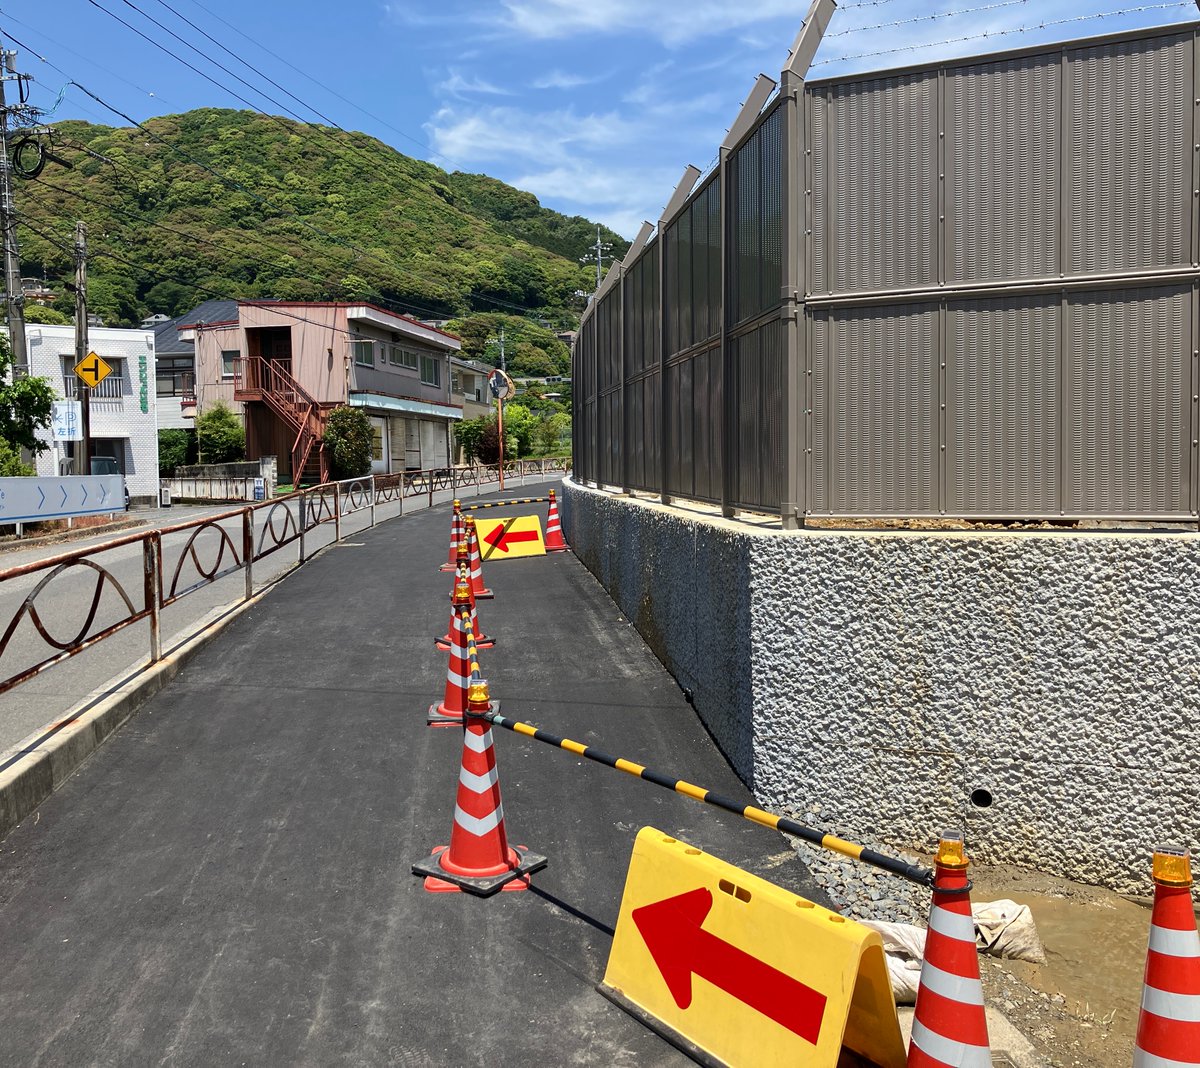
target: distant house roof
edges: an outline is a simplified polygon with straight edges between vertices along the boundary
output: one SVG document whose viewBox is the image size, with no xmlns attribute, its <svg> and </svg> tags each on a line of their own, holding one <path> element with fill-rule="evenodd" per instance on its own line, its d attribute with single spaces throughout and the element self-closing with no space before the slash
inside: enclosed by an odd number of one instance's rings
<svg viewBox="0 0 1200 1068">
<path fill-rule="evenodd" d="M 238 322 L 238 300 L 211 299 L 203 303 L 189 312 L 175 320 L 176 329 L 187 329 L 202 323 L 210 324 Z"/>
<path fill-rule="evenodd" d="M 194 355 L 194 342 L 182 340 L 179 336 L 179 327 L 180 319 L 175 319 L 154 326 L 154 343 L 156 355 Z"/>
</svg>

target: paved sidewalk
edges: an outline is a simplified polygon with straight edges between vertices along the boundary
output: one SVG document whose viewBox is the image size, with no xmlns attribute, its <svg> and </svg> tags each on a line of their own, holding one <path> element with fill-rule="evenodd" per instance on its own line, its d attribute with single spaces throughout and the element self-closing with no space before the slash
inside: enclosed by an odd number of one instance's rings
<svg viewBox="0 0 1200 1068">
<path fill-rule="evenodd" d="M 807 874 L 782 836 L 548 747 L 496 730 L 497 755 L 510 837 L 551 858 L 532 891 L 487 898 L 426 894 L 409 869 L 415 859 L 449 838 L 462 732 L 425 728 L 424 711 L 443 686 L 447 659 L 432 646 L 447 620 L 449 577 L 437 572 L 449 539 L 445 507 L 360 532 L 295 573 L 225 630 L 0 846 L 1 1065 L 509 1065 L 682 1065 L 690 1062 L 593 991 L 603 972 L 633 836 L 648 823 L 809 896 L 816 896 Z M 496 600 L 479 603 L 482 624 L 499 642 L 480 659 L 505 712 L 749 800 L 671 679 L 595 581 L 569 553 L 486 565 Z"/>
</svg>

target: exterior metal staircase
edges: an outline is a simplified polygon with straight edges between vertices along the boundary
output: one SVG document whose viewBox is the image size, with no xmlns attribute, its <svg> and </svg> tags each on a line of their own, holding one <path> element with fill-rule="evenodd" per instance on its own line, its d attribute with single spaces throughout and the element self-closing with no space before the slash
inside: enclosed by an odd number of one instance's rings
<svg viewBox="0 0 1200 1068">
<path fill-rule="evenodd" d="M 333 405 L 323 404 L 311 396 L 290 373 L 285 363 L 260 357 L 241 357 L 235 363 L 235 399 L 242 402 L 261 401 L 296 434 L 291 454 L 293 480 L 297 485 L 306 480 L 323 482 L 328 480 L 329 468 L 323 438 L 328 412 Z"/>
</svg>

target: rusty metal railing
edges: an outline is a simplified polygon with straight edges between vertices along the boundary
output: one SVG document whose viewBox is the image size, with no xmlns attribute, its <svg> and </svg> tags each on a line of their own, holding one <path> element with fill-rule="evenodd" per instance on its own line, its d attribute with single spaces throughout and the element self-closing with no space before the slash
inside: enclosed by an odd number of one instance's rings
<svg viewBox="0 0 1200 1068">
<path fill-rule="evenodd" d="M 342 519 L 369 510 L 371 527 L 375 525 L 379 505 L 397 502 L 402 516 L 406 500 L 424 497 L 430 507 L 437 491 L 478 494 L 499 480 L 498 466 L 485 467 L 455 467 L 379 475 L 322 484 L 267 501 L 152 530 L 127 534 L 91 547 L 0 570 L 0 593 L 20 580 L 37 579 L 0 634 L 0 693 L 6 692 L 129 627 L 148 619 L 150 662 L 161 660 L 161 612 L 190 595 L 240 571 L 244 574 L 242 601 L 254 596 L 254 564 L 289 546 L 297 545 L 297 564 L 303 564 L 313 551 L 311 533 L 321 525 L 334 524 L 334 542 L 342 540 Z M 559 473 L 568 468 L 569 460 L 517 460 L 505 465 L 506 476 L 528 477 Z M 117 575 L 114 552 L 137 545 L 142 564 L 140 581 Z M 84 612 L 63 613 L 61 594 L 74 585 L 78 605 L 78 581 L 85 581 Z M 16 668 L 14 646 L 31 638 L 41 641 L 35 652 L 23 649 L 23 662 Z"/>
</svg>

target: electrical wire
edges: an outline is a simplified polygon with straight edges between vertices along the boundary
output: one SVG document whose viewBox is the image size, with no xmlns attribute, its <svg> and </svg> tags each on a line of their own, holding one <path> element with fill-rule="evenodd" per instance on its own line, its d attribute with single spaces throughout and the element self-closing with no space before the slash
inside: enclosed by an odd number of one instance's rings
<svg viewBox="0 0 1200 1068">
<path fill-rule="evenodd" d="M 298 67 L 237 27 L 206 7 L 197 0 L 189 0 L 192 4 L 282 64 L 331 95 L 357 110 L 357 111 L 409 141 L 426 150 L 432 157 L 442 159 L 456 167 L 463 167 L 461 163 L 433 150 L 427 143 L 407 132 L 396 127 L 349 99 L 343 96 L 327 84 L 319 81 L 306 71 Z M 893 0 L 877 0 L 883 4 Z"/>
<path fill-rule="evenodd" d="M 957 10 L 920 15 L 893 21 L 855 27 L 825 34 L 825 39 L 849 35 L 857 33 L 905 26 L 922 22 L 946 19 L 1004 8 L 1026 5 L 1029 0 L 999 0 L 999 2 Z"/>
<path fill-rule="evenodd" d="M 999 29 L 932 42 L 918 43 L 892 48 L 835 57 L 813 63 L 812 68 L 861 59 L 891 55 L 935 47 L 1039 31 L 1051 27 L 1160 10 L 1194 6 L 1194 0 L 1175 0 L 1175 2 L 1138 6 L 1111 11 L 1042 21 L 1036 24 L 1006 29 Z"/>
<path fill-rule="evenodd" d="M 171 107 L 175 106 L 172 102 L 153 91 L 148 90 L 98 63 L 93 59 L 70 48 L 44 32 L 23 21 L 0 8 L 0 17 L 24 27 L 48 40 L 62 50 L 88 63 L 97 69 L 143 94 L 153 98 Z M 68 74 L 35 49 L 21 42 L 6 30 L 2 33 L 24 50 L 30 53 L 41 62 L 69 78 Z"/>
</svg>

